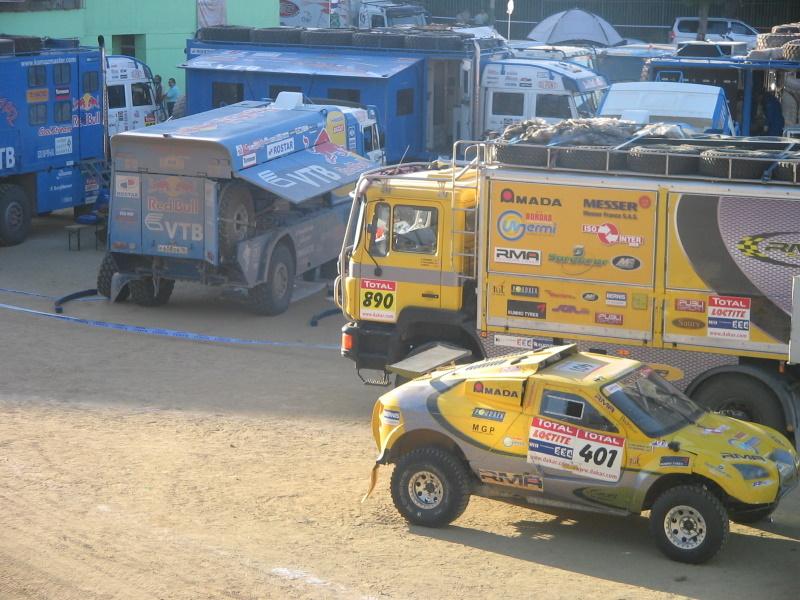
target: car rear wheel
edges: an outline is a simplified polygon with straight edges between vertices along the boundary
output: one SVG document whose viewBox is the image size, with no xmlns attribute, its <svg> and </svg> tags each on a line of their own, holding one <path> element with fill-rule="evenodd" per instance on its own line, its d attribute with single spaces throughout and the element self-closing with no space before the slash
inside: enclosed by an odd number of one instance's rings
<svg viewBox="0 0 800 600">
<path fill-rule="evenodd" d="M 695 564 L 706 562 L 719 552 L 727 538 L 729 530 L 728 516 L 724 507 L 718 498 L 705 488 L 699 485 L 682 485 L 668 489 L 657 498 L 651 510 L 650 526 L 658 547 L 670 559 L 684 563 Z"/>
<path fill-rule="evenodd" d="M 446 450 L 435 447 L 423 447 L 414 450 L 402 456 L 397 463 L 391 479 L 391 493 L 394 504 L 400 514 L 410 523 L 431 527 L 439 527 L 449 524 L 461 515 L 467 507 L 470 496 L 470 488 L 469 473 L 461 460 Z"/>
</svg>

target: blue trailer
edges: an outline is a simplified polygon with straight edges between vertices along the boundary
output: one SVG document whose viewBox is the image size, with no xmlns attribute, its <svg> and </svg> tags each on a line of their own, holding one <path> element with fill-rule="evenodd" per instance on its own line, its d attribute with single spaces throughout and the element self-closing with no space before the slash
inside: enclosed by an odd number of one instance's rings
<svg viewBox="0 0 800 600">
<path fill-rule="evenodd" d="M 274 101 L 245 101 L 141 130 L 118 134 L 112 141 L 112 186 L 109 216 L 109 249 L 98 274 L 98 292 L 118 300 L 128 295 L 139 305 L 154 306 L 168 302 L 176 279 L 245 290 L 257 312 L 277 315 L 290 303 L 295 275 L 311 272 L 335 260 L 340 249 L 351 204 L 350 192 L 361 173 L 380 164 L 368 158 L 372 150 L 364 138 L 377 139 L 374 114 L 358 108 L 304 104 L 301 94 L 285 92 Z"/>
<path fill-rule="evenodd" d="M 32 217 L 65 208 L 80 208 L 95 203 L 107 179 L 106 136 L 104 109 L 106 90 L 101 48 L 80 47 L 72 40 L 26 38 L 16 38 L 25 44 L 0 44 L 0 244 L 10 245 L 23 242 L 29 231 Z M 116 78 L 126 78 L 114 86 L 114 91 L 122 90 L 121 100 L 113 106 L 116 127 L 121 123 L 137 126 L 132 114 L 142 115 L 142 124 L 150 115 L 152 124 L 159 120 L 153 103 L 141 101 L 135 106 L 126 106 L 125 87 L 138 86 L 139 93 L 153 99 L 149 70 L 140 60 L 118 57 L 106 57 Z"/>
</svg>

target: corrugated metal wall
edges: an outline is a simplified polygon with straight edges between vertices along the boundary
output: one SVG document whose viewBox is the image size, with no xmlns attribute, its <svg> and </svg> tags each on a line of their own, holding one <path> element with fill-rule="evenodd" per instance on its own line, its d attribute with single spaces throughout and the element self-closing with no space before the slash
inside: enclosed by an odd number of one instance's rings
<svg viewBox="0 0 800 600">
<path fill-rule="evenodd" d="M 656 42 L 667 42 L 667 33 L 677 16 L 692 16 L 693 9 L 683 0 L 573 0 L 567 3 L 562 0 L 515 0 L 515 9 L 512 19 L 512 38 L 522 39 L 535 24 L 551 14 L 570 8 L 579 8 L 596 13 L 614 25 L 624 37 L 634 37 Z M 711 16 L 728 16 L 742 20 L 757 28 L 768 31 L 772 25 L 787 22 L 800 21 L 800 0 L 731 0 L 712 3 Z M 482 10 L 489 11 L 489 0 L 419 0 L 436 17 L 453 17 L 467 7 L 473 15 Z M 506 28 L 506 0 L 495 0 L 495 10 L 498 30 L 505 34 Z"/>
</svg>

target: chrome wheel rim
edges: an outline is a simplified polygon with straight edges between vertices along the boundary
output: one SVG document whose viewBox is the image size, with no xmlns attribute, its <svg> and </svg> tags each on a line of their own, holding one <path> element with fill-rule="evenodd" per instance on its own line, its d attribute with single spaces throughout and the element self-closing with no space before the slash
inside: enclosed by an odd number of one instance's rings
<svg viewBox="0 0 800 600">
<path fill-rule="evenodd" d="M 432 509 L 440 505 L 443 499 L 444 491 L 444 486 L 438 476 L 431 472 L 427 471 L 418 471 L 410 478 L 408 486 L 408 493 L 413 503 L 418 507 L 424 509 Z"/>
<path fill-rule="evenodd" d="M 672 508 L 667 514 L 664 521 L 664 531 L 669 541 L 675 546 L 684 550 L 692 550 L 697 548 L 704 542 L 707 532 L 707 525 L 702 515 L 694 508 L 684 505 L 680 505 Z"/>
<path fill-rule="evenodd" d="M 232 219 L 233 223 L 233 229 L 236 240 L 241 241 L 245 239 L 249 226 L 249 217 L 247 209 L 243 206 L 239 206 L 235 211 Z"/>
<path fill-rule="evenodd" d="M 276 267 L 273 276 L 273 290 L 274 294 L 277 298 L 281 298 L 286 294 L 289 284 L 288 270 L 285 264 L 279 263 Z"/>
</svg>

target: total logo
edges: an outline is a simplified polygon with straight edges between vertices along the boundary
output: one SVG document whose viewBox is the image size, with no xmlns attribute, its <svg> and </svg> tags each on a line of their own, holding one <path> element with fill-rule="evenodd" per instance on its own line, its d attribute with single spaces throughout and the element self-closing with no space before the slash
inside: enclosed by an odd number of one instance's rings
<svg viewBox="0 0 800 600">
<path fill-rule="evenodd" d="M 621 234 L 618 227 L 612 223 L 604 223 L 599 225 L 593 224 L 586 224 L 582 225 L 582 232 L 586 234 L 596 234 L 602 244 L 611 246 L 619 244 L 637 248 L 643 245 L 644 241 L 644 237 Z"/>
<path fill-rule="evenodd" d="M 544 235 L 554 235 L 557 230 L 556 224 L 536 222 L 532 223 L 526 221 L 522 214 L 514 210 L 509 210 L 502 213 L 499 217 L 497 223 L 497 229 L 500 236 L 504 239 L 510 241 L 516 241 L 522 239 L 525 234 Z"/>
</svg>

